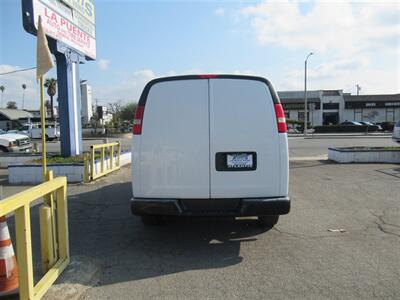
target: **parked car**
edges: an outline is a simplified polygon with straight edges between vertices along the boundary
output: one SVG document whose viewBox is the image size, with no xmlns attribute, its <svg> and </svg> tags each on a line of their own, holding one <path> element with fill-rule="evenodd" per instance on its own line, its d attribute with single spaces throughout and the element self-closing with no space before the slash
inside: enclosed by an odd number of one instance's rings
<svg viewBox="0 0 400 300">
<path fill-rule="evenodd" d="M 392 138 L 394 142 L 400 143 L 400 121 L 398 121 L 395 126 L 393 130 L 393 133 Z"/>
<path fill-rule="evenodd" d="M 41 139 L 42 135 L 41 128 L 41 124 L 30 123 L 26 123 L 21 126 L 18 130 L 11 130 L 7 132 L 10 133 L 17 133 L 21 134 L 26 135 L 33 139 Z M 59 139 L 60 135 L 60 127 L 55 124 L 46 124 L 45 127 L 46 136 L 46 140 L 52 141 L 51 140 Z"/>
<path fill-rule="evenodd" d="M 257 216 L 260 223 L 269 228 L 278 222 L 279 215 L 287 214 L 290 209 L 290 199 L 288 195 L 288 151 L 287 128 L 283 108 L 277 95 L 270 82 L 261 77 L 226 75 L 194 75 L 162 78 L 153 80 L 146 85 L 140 98 L 134 117 L 132 154 L 133 198 L 131 204 L 132 213 L 141 217 L 144 224 L 156 224 L 161 215 L 178 215 L 197 216 L 202 215 Z"/>
<path fill-rule="evenodd" d="M 29 137 L 20 134 L 4 133 L 4 129 L 0 133 L 0 152 L 28 152 L 31 150 L 32 146 Z"/>
<path fill-rule="evenodd" d="M 383 130 L 382 129 L 382 127 L 380 125 L 372 123 L 373 122 L 363 121 L 359 121 L 359 123 L 363 124 L 361 125 L 373 126 L 377 126 L 379 131 Z"/>
<path fill-rule="evenodd" d="M 341 123 L 338 125 L 349 126 L 347 125 L 355 126 L 353 125 L 357 126 L 361 126 L 364 125 L 359 122 L 355 121 L 345 121 Z"/>
</svg>

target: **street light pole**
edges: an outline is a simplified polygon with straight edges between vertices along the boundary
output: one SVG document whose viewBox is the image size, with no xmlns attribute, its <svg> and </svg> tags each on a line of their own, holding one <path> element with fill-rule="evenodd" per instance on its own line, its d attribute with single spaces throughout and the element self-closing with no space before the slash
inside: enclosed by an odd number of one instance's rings
<svg viewBox="0 0 400 300">
<path fill-rule="evenodd" d="M 304 81 L 304 100 L 305 104 L 304 109 L 304 136 L 307 136 L 307 120 L 308 122 L 307 113 L 307 63 L 308 59 L 312 54 L 313 56 L 313 52 L 310 52 L 307 56 L 305 60 L 305 72 Z"/>
</svg>

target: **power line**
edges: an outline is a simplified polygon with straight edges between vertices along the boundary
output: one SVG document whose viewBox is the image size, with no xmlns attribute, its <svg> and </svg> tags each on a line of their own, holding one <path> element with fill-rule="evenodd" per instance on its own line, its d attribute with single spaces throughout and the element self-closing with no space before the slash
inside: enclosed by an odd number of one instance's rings
<svg viewBox="0 0 400 300">
<path fill-rule="evenodd" d="M 0 75 L 6 75 L 14 73 L 26 71 L 38 68 L 36 67 L 31 67 L 29 68 L 21 69 L 8 72 L 2 73 L 0 73 Z"/>
</svg>

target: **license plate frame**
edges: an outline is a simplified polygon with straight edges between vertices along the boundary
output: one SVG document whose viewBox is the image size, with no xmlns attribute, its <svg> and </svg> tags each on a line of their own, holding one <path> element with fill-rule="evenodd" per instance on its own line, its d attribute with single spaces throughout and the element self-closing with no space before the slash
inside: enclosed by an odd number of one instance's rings
<svg viewBox="0 0 400 300">
<path fill-rule="evenodd" d="M 220 152 L 216 153 L 216 171 L 253 171 L 257 169 L 257 156 L 256 152 L 249 152 L 238 151 L 234 152 Z"/>
</svg>

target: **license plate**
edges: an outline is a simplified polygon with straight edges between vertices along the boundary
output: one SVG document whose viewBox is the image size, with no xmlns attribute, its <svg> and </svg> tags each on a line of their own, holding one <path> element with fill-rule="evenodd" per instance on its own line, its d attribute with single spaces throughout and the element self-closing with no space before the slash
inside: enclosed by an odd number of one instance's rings
<svg viewBox="0 0 400 300">
<path fill-rule="evenodd" d="M 236 154 L 227 154 L 227 168 L 230 169 L 252 169 L 253 167 L 253 156 L 252 154 L 244 153 L 238 153 Z"/>
</svg>

